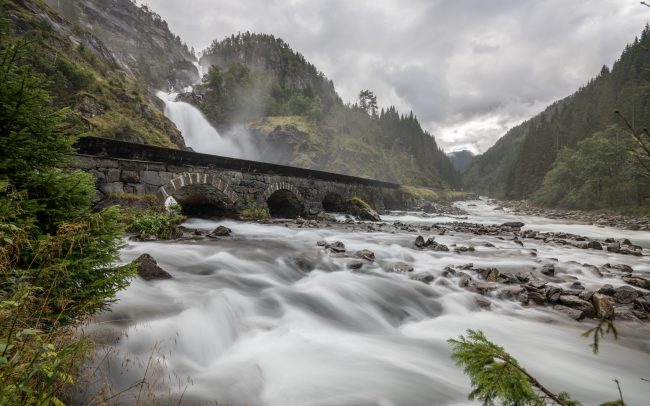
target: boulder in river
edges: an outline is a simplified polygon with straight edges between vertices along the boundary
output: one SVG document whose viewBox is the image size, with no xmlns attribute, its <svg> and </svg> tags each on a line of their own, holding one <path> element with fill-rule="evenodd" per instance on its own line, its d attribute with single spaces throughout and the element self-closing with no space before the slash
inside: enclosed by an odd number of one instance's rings
<svg viewBox="0 0 650 406">
<path fill-rule="evenodd" d="M 555 274 L 555 266 L 552 264 L 548 264 L 543 266 L 540 272 L 545 275 L 548 276 L 554 276 Z"/>
<path fill-rule="evenodd" d="M 602 250 L 603 248 L 601 244 L 597 241 L 590 241 L 590 242 L 586 244 L 586 248 L 589 249 Z"/>
<path fill-rule="evenodd" d="M 164 270 L 160 267 L 152 256 L 146 253 L 140 256 L 133 261 L 137 264 L 137 273 L 142 279 L 147 280 L 170 279 L 172 278 L 171 274 Z"/>
<path fill-rule="evenodd" d="M 357 251 L 356 254 L 357 257 L 364 259 L 370 262 L 372 262 L 375 260 L 375 256 L 374 252 L 371 251 L 366 249 L 362 249 L 364 250 Z"/>
<path fill-rule="evenodd" d="M 521 222 L 506 222 L 501 225 L 501 227 L 507 227 L 516 228 L 520 228 L 525 226 L 525 224 Z"/>
<path fill-rule="evenodd" d="M 564 314 L 573 319 L 578 321 L 584 319 L 585 317 L 584 311 L 577 309 L 572 308 L 562 305 L 555 305 L 554 304 L 553 309 Z"/>
<path fill-rule="evenodd" d="M 377 212 L 367 203 L 363 200 L 357 197 L 353 197 L 347 201 L 348 210 L 351 214 L 357 217 L 362 220 L 373 221 L 377 222 L 381 221 L 381 218 Z"/>
<path fill-rule="evenodd" d="M 207 236 L 213 238 L 228 236 L 230 236 L 232 231 L 228 228 L 222 225 L 219 225 L 219 226 L 209 233 Z"/>
<path fill-rule="evenodd" d="M 607 318 L 611 317 L 614 313 L 614 306 L 609 297 L 603 294 L 599 293 L 594 293 L 590 300 L 593 305 L 595 310 L 595 315 L 600 318 Z"/>
<path fill-rule="evenodd" d="M 638 291 L 630 286 L 621 286 L 616 288 L 613 296 L 616 301 L 621 304 L 628 304 L 633 303 L 635 299 L 637 299 L 640 295 Z"/>
<path fill-rule="evenodd" d="M 624 276 L 622 279 L 629 284 L 643 289 L 650 290 L 650 280 L 644 277 L 637 275 L 631 275 L 629 276 Z"/>
<path fill-rule="evenodd" d="M 393 263 L 390 270 L 392 272 L 402 272 L 400 273 L 409 272 L 413 272 L 414 268 L 410 265 L 404 262 L 399 261 L 394 263 Z"/>
<path fill-rule="evenodd" d="M 363 262 L 358 260 L 356 260 L 349 262 L 347 266 L 349 267 L 348 268 L 355 270 L 361 269 L 363 266 Z"/>
<path fill-rule="evenodd" d="M 410 279 L 425 283 L 429 283 L 433 281 L 434 277 L 431 273 L 427 272 L 420 272 L 412 274 L 409 277 Z"/>
<path fill-rule="evenodd" d="M 565 306 L 582 311 L 585 317 L 593 317 L 595 314 L 595 310 L 593 305 L 589 302 L 581 299 L 577 296 L 571 295 L 561 295 L 558 301 L 561 305 Z"/>
</svg>

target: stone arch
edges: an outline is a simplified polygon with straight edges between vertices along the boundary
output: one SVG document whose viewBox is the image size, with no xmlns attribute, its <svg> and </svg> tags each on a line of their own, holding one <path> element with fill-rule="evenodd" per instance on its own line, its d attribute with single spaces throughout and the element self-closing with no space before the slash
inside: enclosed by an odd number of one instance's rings
<svg viewBox="0 0 650 406">
<path fill-rule="evenodd" d="M 269 186 L 260 196 L 259 201 L 262 202 L 266 202 L 271 195 L 276 192 L 280 190 L 286 190 L 292 193 L 297 199 L 301 204 L 304 204 L 304 198 L 297 188 L 293 184 L 286 182 L 278 182 Z"/>
<path fill-rule="evenodd" d="M 292 184 L 285 182 L 280 182 L 269 186 L 260 196 L 261 203 L 265 204 L 269 210 L 269 214 L 273 217 L 290 218 L 296 218 L 302 214 L 305 209 L 304 205 L 305 201 L 301 193 Z"/>
<path fill-rule="evenodd" d="M 234 215 L 235 209 L 235 205 L 238 199 L 237 195 L 230 187 L 229 183 L 221 177 L 215 174 L 195 172 L 186 172 L 177 175 L 164 185 L 159 188 L 157 196 L 163 203 L 169 197 L 174 197 L 191 214 L 218 214 L 227 216 Z M 208 210 L 211 206 L 213 210 Z M 207 213 L 213 211 L 215 213 Z"/>
</svg>

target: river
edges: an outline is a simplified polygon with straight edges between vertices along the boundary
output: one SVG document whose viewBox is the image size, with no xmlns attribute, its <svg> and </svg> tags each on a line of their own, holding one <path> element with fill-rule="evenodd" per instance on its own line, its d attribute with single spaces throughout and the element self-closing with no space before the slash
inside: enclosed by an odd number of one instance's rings
<svg viewBox="0 0 650 406">
<path fill-rule="evenodd" d="M 100 342 L 98 361 L 115 393 L 147 375 L 151 394 L 171 394 L 174 405 L 182 395 L 182 403 L 195 404 L 210 400 L 229 405 L 468 405 L 469 379 L 453 363 L 447 339 L 457 337 L 468 329 L 482 329 L 489 339 L 505 347 L 523 366 L 554 392 L 566 391 L 588 406 L 619 397 L 613 378 L 618 378 L 628 405 L 648 405 L 650 384 L 640 378 L 650 378 L 650 324 L 618 322 L 620 339 L 604 338 L 599 355 L 594 355 L 582 335 L 594 322 L 576 322 L 545 307 L 531 307 L 492 297 L 490 310 L 479 308 L 472 295 L 441 275 L 445 266 L 469 263 L 509 271 L 531 269 L 549 261 L 589 287 L 609 283 L 620 287 L 621 279 L 605 280 L 580 265 L 586 263 L 599 266 L 607 262 L 628 264 L 638 272 L 650 274 L 648 257 L 635 257 L 524 240 L 524 247 L 495 237 L 450 233 L 435 238 L 443 244 L 473 244 L 477 251 L 460 253 L 417 250 L 413 244 L 417 232 L 368 232 L 365 225 L 336 224 L 332 227 L 314 228 L 232 221 L 215 221 L 190 218 L 185 226 L 208 231 L 222 224 L 232 229 L 232 238 L 175 242 L 128 242 L 121 253 L 125 263 L 144 253 L 150 253 L 174 279 L 158 281 L 134 280 L 130 287 L 118 294 L 118 302 L 98 316 L 87 332 Z M 557 220 L 518 216 L 482 201 L 457 203 L 469 212 L 468 221 L 494 223 L 517 220 L 527 224 L 525 228 L 629 239 L 633 242 L 650 248 L 650 233 L 619 230 L 578 224 L 557 224 Z M 342 241 L 350 253 L 366 248 L 374 252 L 377 260 L 354 272 L 346 267 L 352 259 L 332 256 L 316 245 L 317 240 Z M 411 279 L 403 274 L 386 272 L 394 261 L 403 261 L 436 276 L 430 285 Z M 449 217 L 424 217 L 422 213 L 384 215 L 385 222 L 424 223 L 458 221 Z M 123 404 L 134 403 L 136 392 L 119 396 Z"/>
</svg>

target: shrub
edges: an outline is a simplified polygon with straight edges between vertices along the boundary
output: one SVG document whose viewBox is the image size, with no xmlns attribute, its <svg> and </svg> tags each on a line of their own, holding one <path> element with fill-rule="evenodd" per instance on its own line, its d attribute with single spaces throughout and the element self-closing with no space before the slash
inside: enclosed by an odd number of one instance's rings
<svg viewBox="0 0 650 406">
<path fill-rule="evenodd" d="M 162 213 L 149 211 L 145 211 L 130 218 L 130 224 L 128 231 L 135 233 L 140 238 L 145 238 L 152 235 L 162 239 L 169 239 L 173 237 L 177 234 L 178 226 L 186 219 L 184 216 L 178 215 L 172 212 L 166 213 Z"/>
<path fill-rule="evenodd" d="M 270 218 L 270 214 L 267 208 L 263 206 L 256 203 L 249 203 L 245 209 L 240 212 L 240 216 L 242 219 L 257 220 L 266 220 Z"/>
</svg>

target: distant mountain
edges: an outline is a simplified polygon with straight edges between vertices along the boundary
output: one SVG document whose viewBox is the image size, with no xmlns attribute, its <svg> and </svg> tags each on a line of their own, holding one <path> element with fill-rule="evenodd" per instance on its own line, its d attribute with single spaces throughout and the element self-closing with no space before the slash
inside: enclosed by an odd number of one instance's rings
<svg viewBox="0 0 650 406">
<path fill-rule="evenodd" d="M 508 131 L 495 145 L 483 154 L 476 157 L 464 177 L 465 188 L 494 197 L 516 199 L 533 197 L 538 192 L 550 170 L 559 164 L 556 159 L 563 149 L 567 149 L 562 162 L 569 164 L 571 153 L 577 153 L 580 142 L 608 129 L 616 132 L 615 140 L 627 140 L 629 136 L 622 127 L 622 120 L 614 112 L 621 111 L 640 129 L 650 128 L 650 93 L 647 88 L 650 78 L 650 29 L 647 25 L 641 36 L 625 48 L 619 60 L 615 62 L 611 70 L 604 65 L 599 74 L 573 94 L 551 105 L 538 115 Z M 592 207 L 607 207 L 617 204 L 646 205 L 650 188 L 641 178 L 629 173 L 626 180 L 637 193 L 625 196 L 626 201 L 602 203 Z M 580 174 L 581 182 L 598 184 L 598 177 L 611 176 L 593 168 L 590 176 Z M 585 196 L 572 198 L 573 204 L 559 194 L 554 200 L 568 206 L 575 205 L 578 200 L 586 200 Z M 636 160 L 639 154 L 632 154 L 629 159 Z M 582 150 L 581 156 L 594 156 Z M 581 144 L 583 149 L 593 144 Z"/>
<path fill-rule="evenodd" d="M 405 114 L 398 112 L 394 107 L 378 110 L 376 96 L 370 91 L 360 92 L 360 98 L 355 104 L 345 105 L 335 90 L 332 81 L 281 39 L 271 35 L 246 33 L 231 36 L 213 43 L 202 55 L 200 63 L 206 73 L 202 86 L 194 86 L 194 94 L 183 94 L 183 99 L 197 105 L 214 125 L 224 131 L 243 125 L 253 133 L 261 146 L 263 160 L 408 184 L 440 188 L 460 186 L 460 175 L 437 144 L 433 136 L 422 129 L 417 118 L 412 112 Z"/>
<path fill-rule="evenodd" d="M 448 153 L 447 155 L 455 168 L 462 173 L 469 167 L 472 162 L 474 155 L 471 151 L 467 150 L 462 150 L 460 151 L 456 151 Z"/>
</svg>

